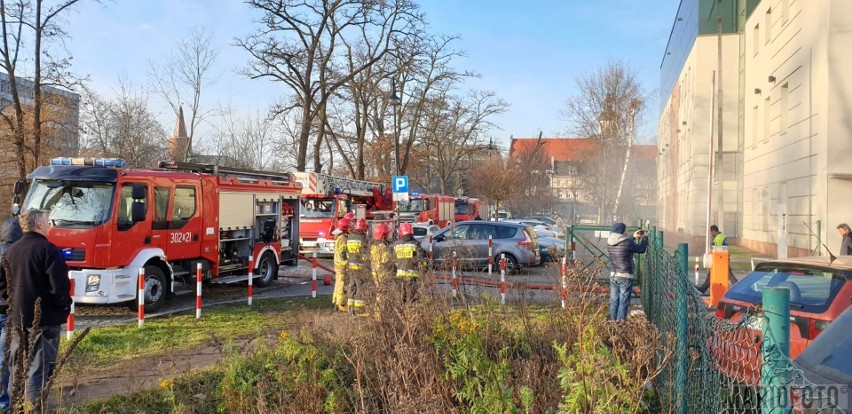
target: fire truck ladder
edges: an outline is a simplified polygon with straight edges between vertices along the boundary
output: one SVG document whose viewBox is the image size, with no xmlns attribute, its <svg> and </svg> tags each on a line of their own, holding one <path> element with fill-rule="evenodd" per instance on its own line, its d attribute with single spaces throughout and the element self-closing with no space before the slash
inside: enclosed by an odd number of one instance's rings
<svg viewBox="0 0 852 414">
<path fill-rule="evenodd" d="M 372 195 L 372 189 L 377 188 L 383 192 L 385 188 L 383 184 L 347 178 L 337 177 L 322 173 L 296 173 L 298 181 L 310 181 L 310 174 L 316 174 L 316 186 L 312 187 L 313 183 L 303 183 L 304 189 L 311 189 L 318 194 L 329 194 L 338 189 L 343 193 L 348 194 L 365 196 Z"/>
<path fill-rule="evenodd" d="M 235 176 L 239 178 L 258 179 L 266 179 L 278 182 L 289 182 L 293 179 L 289 173 L 275 172 L 221 166 L 212 164 L 203 164 L 183 162 L 172 163 L 161 160 L 157 167 L 161 169 L 177 170 L 198 173 L 202 173 L 218 175 L 226 175 Z"/>
</svg>

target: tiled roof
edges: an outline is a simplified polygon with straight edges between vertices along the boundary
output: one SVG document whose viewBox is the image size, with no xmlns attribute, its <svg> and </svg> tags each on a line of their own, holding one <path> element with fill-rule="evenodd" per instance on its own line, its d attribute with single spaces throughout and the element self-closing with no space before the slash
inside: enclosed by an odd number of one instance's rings
<svg viewBox="0 0 852 414">
<path fill-rule="evenodd" d="M 587 158 L 597 150 L 597 143 L 595 139 L 591 138 L 541 138 L 542 148 L 548 160 L 552 157 L 556 161 L 575 161 Z M 538 138 L 513 138 L 511 143 L 510 152 L 510 156 L 515 157 L 524 152 L 532 150 L 538 141 Z M 634 145 L 632 148 L 637 159 L 646 160 L 652 160 L 656 159 L 657 151 L 656 145 Z"/>
</svg>

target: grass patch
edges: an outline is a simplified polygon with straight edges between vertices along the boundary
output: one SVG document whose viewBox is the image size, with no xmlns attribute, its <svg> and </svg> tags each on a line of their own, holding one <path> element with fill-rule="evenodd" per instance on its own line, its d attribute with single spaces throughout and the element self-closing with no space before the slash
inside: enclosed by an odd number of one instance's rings
<svg viewBox="0 0 852 414">
<path fill-rule="evenodd" d="M 250 308 L 244 304 L 225 305 L 204 309 L 201 320 L 196 320 L 194 315 L 182 315 L 146 320 L 144 326 L 140 328 L 134 324 L 126 324 L 94 329 L 82 341 L 72 357 L 78 360 L 85 360 L 88 369 L 101 369 L 128 360 L 158 355 L 171 351 L 192 349 L 213 343 L 228 343 L 241 338 L 276 337 L 282 329 L 292 324 L 300 312 L 332 308 L 327 300 L 308 298 L 279 298 L 258 300 Z M 63 341 L 63 347 L 67 345 L 67 341 Z"/>
</svg>

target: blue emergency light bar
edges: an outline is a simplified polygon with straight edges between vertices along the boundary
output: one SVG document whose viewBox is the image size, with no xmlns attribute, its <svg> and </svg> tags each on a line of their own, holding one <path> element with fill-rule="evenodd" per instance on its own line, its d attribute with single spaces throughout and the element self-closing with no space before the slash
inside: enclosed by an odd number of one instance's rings
<svg viewBox="0 0 852 414">
<path fill-rule="evenodd" d="M 410 195 L 413 196 L 419 196 L 420 194 L 421 193 L 417 191 L 414 191 L 410 192 Z"/>
<path fill-rule="evenodd" d="M 77 166 L 97 166 L 119 168 L 126 166 L 126 161 L 119 158 L 93 158 L 71 157 L 60 157 L 51 159 L 51 165 L 58 166 L 56 165 Z"/>
</svg>

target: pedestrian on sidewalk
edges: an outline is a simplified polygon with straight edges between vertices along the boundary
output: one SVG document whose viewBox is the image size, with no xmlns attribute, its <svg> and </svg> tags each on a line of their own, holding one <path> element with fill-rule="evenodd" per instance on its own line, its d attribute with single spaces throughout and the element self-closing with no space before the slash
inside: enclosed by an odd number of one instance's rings
<svg viewBox="0 0 852 414">
<path fill-rule="evenodd" d="M 625 320 L 626 318 L 633 287 L 635 266 L 633 254 L 645 252 L 649 242 L 647 234 L 642 230 L 637 230 L 632 238 L 625 236 L 626 227 L 625 223 L 614 223 L 607 241 L 607 248 L 610 258 L 611 269 L 610 282 L 610 320 Z M 641 238 L 639 245 L 633 240 Z"/>
<path fill-rule="evenodd" d="M 710 226 L 710 232 L 711 242 L 713 246 L 728 246 L 728 242 L 725 234 L 720 231 L 716 224 Z M 704 283 L 697 287 L 699 291 L 703 294 L 707 291 L 710 285 L 712 267 L 708 269 Z M 728 275 L 729 287 L 732 286 L 738 282 L 738 280 L 733 273 L 729 263 L 728 270 Z"/>
<path fill-rule="evenodd" d="M 840 250 L 839 255 L 852 255 L 852 230 L 849 225 L 845 223 L 842 223 L 837 226 L 838 233 L 842 236 L 842 241 Z"/>
<path fill-rule="evenodd" d="M 72 301 L 67 266 L 59 248 L 47 240 L 50 223 L 46 212 L 41 210 L 29 210 L 19 215 L 20 224 L 24 234 L 19 240 L 9 247 L 4 256 L 11 274 L 7 276 L 5 270 L 0 276 L 7 279 L 10 303 L 7 328 L 11 336 L 10 362 L 12 383 L 10 393 L 13 399 L 18 392 L 30 403 L 36 404 L 54 369 L 58 350 L 61 326 L 67 319 Z M 15 378 L 22 377 L 15 372 L 22 367 L 29 367 L 24 376 L 24 384 L 16 384 Z M 34 327 L 37 300 L 41 300 L 38 326 Z M 32 361 L 22 361 L 27 356 Z"/>
</svg>

